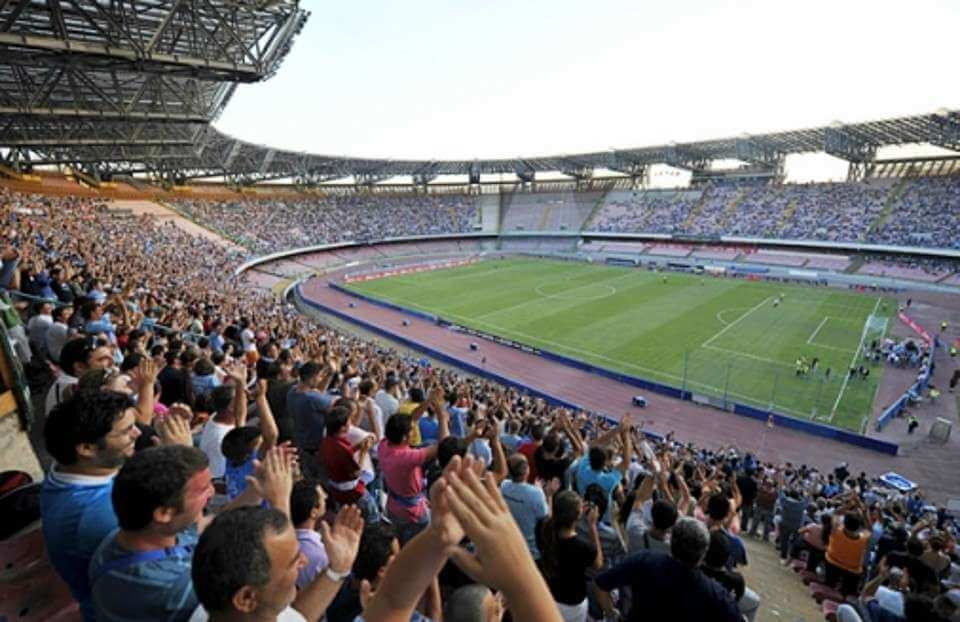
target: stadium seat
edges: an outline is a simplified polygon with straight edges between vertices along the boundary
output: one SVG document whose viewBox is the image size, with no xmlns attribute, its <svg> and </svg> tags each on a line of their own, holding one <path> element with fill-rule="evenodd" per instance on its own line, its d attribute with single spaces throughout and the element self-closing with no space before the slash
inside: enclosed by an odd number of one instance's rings
<svg viewBox="0 0 960 622">
<path fill-rule="evenodd" d="M 0 620 L 7 622 L 35 622 L 53 620 L 69 621 L 79 619 L 79 609 L 72 597 L 67 586 L 56 574 L 49 565 L 44 572 L 29 577 L 6 583 L 0 591 Z"/>
<path fill-rule="evenodd" d="M 800 578 L 804 585 L 810 585 L 811 583 L 818 582 L 820 579 L 819 575 L 815 572 L 806 570 L 802 570 L 800 573 Z"/>
<path fill-rule="evenodd" d="M 28 529 L 13 537 L 0 541 L 0 577 L 10 579 L 21 575 L 39 563 L 46 563 L 45 549 L 43 536 L 39 520 Z"/>
<path fill-rule="evenodd" d="M 837 611 L 841 603 L 830 599 L 824 599 L 821 604 L 821 610 L 825 618 L 829 622 L 836 622 L 837 618 Z"/>
<path fill-rule="evenodd" d="M 821 603 L 827 599 L 833 600 L 839 602 L 843 602 L 845 597 L 837 590 L 831 587 L 818 582 L 811 582 L 808 587 L 811 595 L 817 603 Z"/>
</svg>

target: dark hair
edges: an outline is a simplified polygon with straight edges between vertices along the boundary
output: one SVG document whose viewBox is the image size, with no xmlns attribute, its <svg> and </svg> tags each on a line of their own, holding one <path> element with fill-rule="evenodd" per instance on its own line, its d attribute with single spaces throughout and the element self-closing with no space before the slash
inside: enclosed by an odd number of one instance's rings
<svg viewBox="0 0 960 622">
<path fill-rule="evenodd" d="M 663 499 L 659 499 L 651 506 L 651 514 L 653 527 L 659 530 L 665 530 L 670 528 L 675 524 L 678 517 L 678 512 L 673 503 Z"/>
<path fill-rule="evenodd" d="M 261 436 L 261 430 L 255 426 L 244 426 L 234 428 L 227 433 L 221 442 L 221 452 L 226 459 L 229 465 L 237 467 L 245 463 L 252 453 L 254 441 Z"/>
<path fill-rule="evenodd" d="M 360 394 L 365 396 L 369 396 L 371 392 L 375 385 L 373 381 L 369 379 L 363 379 L 358 386 Z"/>
<path fill-rule="evenodd" d="M 535 441 L 542 441 L 544 436 L 545 431 L 543 426 L 539 424 L 532 424 L 529 431 L 531 438 Z"/>
<path fill-rule="evenodd" d="M 193 372 L 198 376 L 208 376 L 214 374 L 215 370 L 213 363 L 208 358 L 201 358 L 194 364 Z"/>
<path fill-rule="evenodd" d="M 454 456 L 459 456 L 464 457 L 468 451 L 468 447 L 466 440 L 453 436 L 449 436 L 439 441 L 437 449 L 437 460 L 441 468 L 445 468 Z"/>
<path fill-rule="evenodd" d="M 267 533 L 278 534 L 289 528 L 289 521 L 282 513 L 274 509 L 257 506 L 246 506 L 227 511 L 217 516 L 200 537 L 192 561 L 191 575 L 194 589 L 200 602 L 208 612 L 223 612 L 231 609 L 233 596 L 245 585 L 262 586 L 270 580 L 271 565 L 269 555 L 264 544 L 264 537 Z"/>
<path fill-rule="evenodd" d="M 409 390 L 410 402 L 421 403 L 425 401 L 424 391 L 418 387 L 414 387 Z"/>
<path fill-rule="evenodd" d="M 310 479 L 303 479 L 294 483 L 291 494 L 290 503 L 290 512 L 291 522 L 296 526 L 309 519 L 311 511 L 316 508 L 319 503 L 320 496 L 317 490 L 318 482 Z"/>
<path fill-rule="evenodd" d="M 710 539 L 704 561 L 707 566 L 715 568 L 723 568 L 727 563 L 731 554 L 731 546 L 728 536 L 721 530 L 713 530 L 710 535 Z"/>
<path fill-rule="evenodd" d="M 517 453 L 510 456 L 507 463 L 510 478 L 513 480 L 517 480 L 524 481 L 529 473 L 529 466 L 526 458 L 523 454 Z"/>
<path fill-rule="evenodd" d="M 846 513 L 843 518 L 844 528 L 849 531 L 857 531 L 861 529 L 862 523 L 860 518 L 857 514 L 851 513 Z"/>
<path fill-rule="evenodd" d="M 129 352 L 124 358 L 120 366 L 120 372 L 125 373 L 134 369 L 136 369 L 144 358 L 143 355 L 138 352 Z"/>
<path fill-rule="evenodd" d="M 554 496 L 552 504 L 552 514 L 541 523 L 541 551 L 544 573 L 550 578 L 558 575 L 562 561 L 559 556 L 558 544 L 560 531 L 572 527 L 580 517 L 581 511 L 581 498 L 577 493 L 571 490 L 564 490 L 559 492 Z"/>
<path fill-rule="evenodd" d="M 822 542 L 825 547 L 829 545 L 829 541 L 833 528 L 833 516 L 829 514 L 825 513 L 820 516 L 821 530 L 821 538 Z"/>
<path fill-rule="evenodd" d="M 355 579 L 372 581 L 376 579 L 378 573 L 387 563 L 393 552 L 393 543 L 397 536 L 393 526 L 385 522 L 366 524 L 362 535 L 358 552 L 352 568 Z"/>
<path fill-rule="evenodd" d="M 305 383 L 317 377 L 321 370 L 321 366 L 313 361 L 308 361 L 299 368 L 299 378 L 301 383 Z"/>
<path fill-rule="evenodd" d="M 915 536 L 909 538 L 906 544 L 907 553 L 912 556 L 918 557 L 922 556 L 925 550 L 923 542 Z"/>
<path fill-rule="evenodd" d="M 276 379 L 280 374 L 281 369 L 279 364 L 275 361 L 268 361 L 265 359 L 261 359 L 257 361 L 256 368 L 256 373 L 258 378 L 268 380 Z"/>
<path fill-rule="evenodd" d="M 47 418 L 43 430 L 46 451 L 61 465 L 74 465 L 77 461 L 76 445 L 84 443 L 91 443 L 103 447 L 105 443 L 104 437 L 111 432 L 113 425 L 124 413 L 129 405 L 129 398 L 124 394 L 112 391 L 80 392 L 55 407 Z"/>
<path fill-rule="evenodd" d="M 89 338 L 74 338 L 66 342 L 61 349 L 60 358 L 60 366 L 63 371 L 72 376 L 77 376 L 76 365 L 81 363 L 86 364 L 89 357 L 96 347 L 97 342 Z"/>
<path fill-rule="evenodd" d="M 137 453 L 125 463 L 115 479 L 112 494 L 112 503 L 120 528 L 135 531 L 145 528 L 152 522 L 154 511 L 158 508 L 169 508 L 182 509 L 185 485 L 192 476 L 208 466 L 208 460 L 204 452 L 196 448 L 176 445 L 149 448 Z"/>
<path fill-rule="evenodd" d="M 601 447 L 590 447 L 588 457 L 591 469 L 598 471 L 602 470 L 606 465 L 608 455 L 605 449 Z"/>
<path fill-rule="evenodd" d="M 212 389 L 210 393 L 211 399 L 211 404 L 215 413 L 219 413 L 227 410 L 233 401 L 235 393 L 235 389 L 233 385 L 221 385 Z"/>
<path fill-rule="evenodd" d="M 409 435 L 412 428 L 412 421 L 410 415 L 399 414 L 395 414 L 387 420 L 385 428 L 385 436 L 390 443 L 394 444 L 398 444 L 403 442 L 405 438 Z"/>
<path fill-rule="evenodd" d="M 730 499 L 721 491 L 710 496 L 707 503 L 706 514 L 713 520 L 718 522 L 724 520 L 729 515 L 731 504 Z"/>
<path fill-rule="evenodd" d="M 544 437 L 542 443 L 543 450 L 546 452 L 552 453 L 556 451 L 561 445 L 559 436 L 555 433 L 551 432 Z"/>
<path fill-rule="evenodd" d="M 64 305 L 62 306 L 55 307 L 52 313 L 52 318 L 56 321 L 60 320 L 65 312 L 73 309 L 72 305 Z"/>
<path fill-rule="evenodd" d="M 338 404 L 329 410 L 325 417 L 326 434 L 331 437 L 337 435 L 341 430 L 347 426 L 351 412 L 349 404 Z"/>
<path fill-rule="evenodd" d="M 585 488 L 583 500 L 597 507 L 599 516 L 602 518 L 606 514 L 608 503 L 609 503 L 606 491 L 598 483 L 592 483 Z"/>
</svg>

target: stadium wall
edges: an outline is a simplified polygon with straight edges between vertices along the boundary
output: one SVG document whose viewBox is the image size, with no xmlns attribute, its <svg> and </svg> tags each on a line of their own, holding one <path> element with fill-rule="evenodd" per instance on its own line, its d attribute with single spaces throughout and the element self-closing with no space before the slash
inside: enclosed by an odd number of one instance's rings
<svg viewBox="0 0 960 622">
<path fill-rule="evenodd" d="M 772 417 L 773 424 L 820 437 L 827 438 L 889 455 L 897 455 L 899 445 L 857 434 L 841 429 L 795 418 L 770 410 L 761 409 L 728 400 L 721 408 L 741 416 L 767 421 Z M 685 401 L 698 401 L 695 394 L 672 386 L 617 372 L 545 350 L 539 349 L 535 354 L 543 358 L 615 380 L 638 388 Z M 473 373 L 501 380 L 500 376 L 439 352 L 420 343 L 377 326 L 371 325 L 325 305 L 304 298 L 298 285 L 294 290 L 298 300 L 309 306 L 330 314 L 401 342 L 408 346 L 469 370 Z M 400 312 L 434 323 L 451 325 L 438 316 L 414 310 L 356 292 L 330 281 L 329 286 L 343 293 L 369 303 Z M 511 380 L 507 383 L 537 394 L 542 392 Z"/>
</svg>

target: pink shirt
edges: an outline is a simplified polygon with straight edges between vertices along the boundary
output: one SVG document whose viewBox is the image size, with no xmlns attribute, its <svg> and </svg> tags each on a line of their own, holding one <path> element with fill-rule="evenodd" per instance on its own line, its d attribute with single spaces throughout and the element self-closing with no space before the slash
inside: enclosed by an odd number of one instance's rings
<svg viewBox="0 0 960 622">
<path fill-rule="evenodd" d="M 381 469 L 388 493 L 387 510 L 390 515 L 409 522 L 419 522 L 425 515 L 429 508 L 425 492 L 425 484 L 422 466 L 427 456 L 427 449 L 414 449 L 406 445 L 392 445 L 385 438 L 381 443 L 378 451 Z M 411 503 L 400 503 L 395 498 L 395 494 L 408 499 Z"/>
</svg>

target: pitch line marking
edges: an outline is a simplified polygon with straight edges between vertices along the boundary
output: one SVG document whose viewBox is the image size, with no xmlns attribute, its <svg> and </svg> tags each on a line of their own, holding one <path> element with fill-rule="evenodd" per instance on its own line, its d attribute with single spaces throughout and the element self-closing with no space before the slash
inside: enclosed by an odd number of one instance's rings
<svg viewBox="0 0 960 622">
<path fill-rule="evenodd" d="M 767 297 L 735 320 L 720 330 L 720 331 L 703 343 L 701 347 L 707 347 L 714 341 L 720 337 L 737 324 L 756 311 L 768 301 L 772 298 L 771 297 Z"/>
<path fill-rule="evenodd" d="M 847 369 L 843 370 L 844 376 L 844 380 L 835 402 L 831 410 L 830 417 L 825 421 L 832 422 L 849 381 L 851 375 L 848 370 L 854 366 L 861 350 L 867 333 L 867 327 L 871 316 L 875 314 L 879 307 L 881 301 L 881 297 L 878 297 L 873 309 L 864 324 L 859 344 L 853 355 L 851 362 Z"/>
<path fill-rule="evenodd" d="M 596 352 L 577 347 L 548 340 L 494 324 L 452 313 L 440 311 L 439 315 L 459 320 L 467 327 L 471 323 L 478 324 L 488 327 L 505 336 L 514 335 L 525 339 L 528 345 L 534 345 L 540 343 L 560 349 L 585 355 L 662 377 L 683 381 L 683 377 L 672 373 L 643 366 L 625 360 L 612 358 Z M 726 396 L 740 398 L 748 403 L 765 406 L 770 406 L 755 396 L 744 395 L 737 392 L 727 391 Z M 714 397 L 724 393 L 723 388 L 693 380 L 687 379 L 686 383 L 687 387 L 698 386 L 718 393 Z M 811 413 L 802 411 L 779 404 L 773 404 L 781 412 L 809 419 Z M 436 309 L 431 309 L 409 300 L 391 296 L 391 300 L 404 303 L 411 307 L 434 314 L 438 313 Z M 734 351 L 727 351 L 720 348 L 710 346 L 707 348 L 743 355 Z M 788 364 L 768 359 L 760 359 L 788 366 Z M 758 358 L 751 355 L 744 355 L 749 357 Z"/>
<path fill-rule="evenodd" d="M 726 321 L 723 319 L 723 315 L 731 311 L 739 311 L 743 309 L 747 309 L 747 307 L 736 307 L 732 308 L 727 308 L 717 312 L 715 316 L 718 321 L 723 324 L 727 325 L 731 323 Z"/>
<path fill-rule="evenodd" d="M 820 323 L 809 337 L 808 336 L 807 343 L 814 346 L 813 341 L 819 332 L 829 319 L 829 316 L 824 316 L 823 320 Z"/>
</svg>

